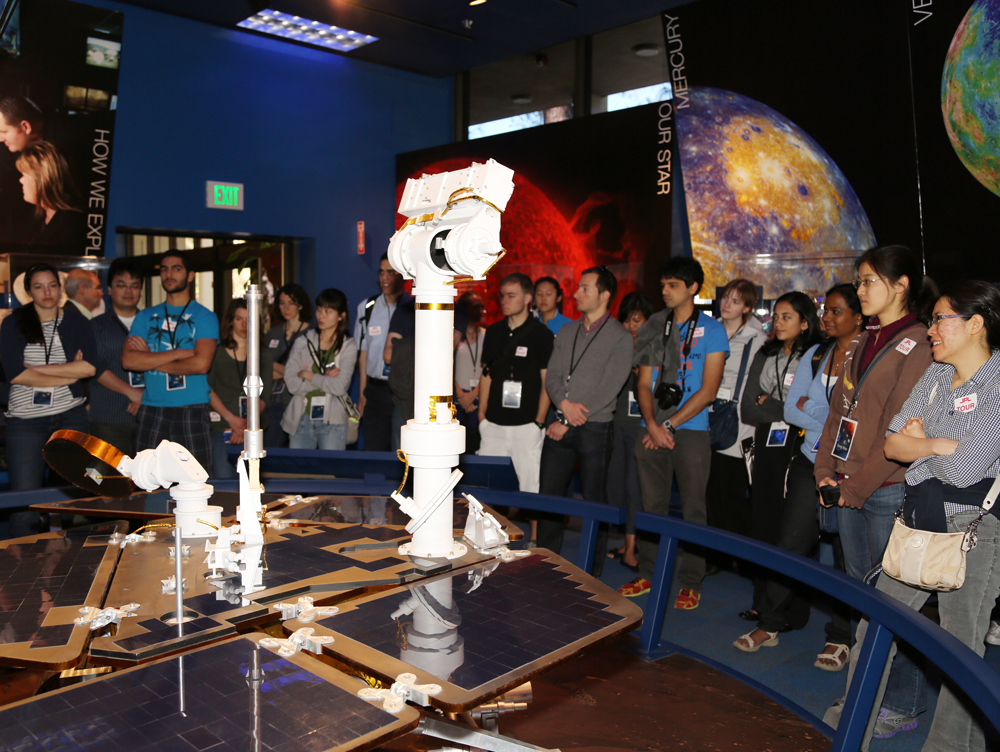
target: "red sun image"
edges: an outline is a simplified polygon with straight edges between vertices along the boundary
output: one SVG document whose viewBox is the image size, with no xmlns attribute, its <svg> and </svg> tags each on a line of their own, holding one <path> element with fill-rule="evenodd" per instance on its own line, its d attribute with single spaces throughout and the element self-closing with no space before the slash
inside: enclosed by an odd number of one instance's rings
<svg viewBox="0 0 1000 752">
<path fill-rule="evenodd" d="M 579 317 L 573 298 L 580 272 L 590 267 L 605 265 L 616 275 L 619 285 L 613 311 L 624 294 L 641 287 L 641 252 L 632 229 L 635 225 L 635 210 L 629 196 L 594 192 L 567 218 L 545 192 L 515 170 L 513 193 L 502 218 L 501 241 L 508 254 L 489 273 L 485 282 L 457 284 L 458 291 L 475 290 L 482 295 L 486 307 L 484 325 L 500 318 L 499 301 L 499 282 L 506 275 L 517 272 L 525 273 L 534 280 L 550 275 L 558 280 L 564 292 L 563 313 L 571 318 Z M 442 159 L 415 170 L 407 177 L 411 179 L 468 168 L 473 161 L 486 162 L 486 157 Z M 397 185 L 397 207 L 402 196 L 405 180 Z M 401 227 L 406 218 L 396 215 L 396 228 Z"/>
</svg>

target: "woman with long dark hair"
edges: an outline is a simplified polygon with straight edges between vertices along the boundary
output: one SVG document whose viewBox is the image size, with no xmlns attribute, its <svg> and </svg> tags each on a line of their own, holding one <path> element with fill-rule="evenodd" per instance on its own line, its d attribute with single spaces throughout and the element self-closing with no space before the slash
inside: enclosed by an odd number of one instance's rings
<svg viewBox="0 0 1000 752">
<path fill-rule="evenodd" d="M 284 413 L 281 427 L 290 435 L 290 448 L 340 450 L 346 449 L 348 412 L 339 398 L 346 395 L 351 383 L 357 358 L 357 344 L 348 334 L 348 305 L 346 296 L 340 290 L 329 288 L 320 292 L 315 301 L 317 326 L 295 341 L 285 367 L 285 381 L 292 398 Z"/>
<path fill-rule="evenodd" d="M 67 429 L 86 433 L 88 422 L 84 406 L 85 394 L 82 381 L 95 375 L 98 357 L 96 343 L 88 321 L 74 310 L 64 310 L 60 305 L 62 289 L 56 269 L 41 262 L 29 268 L 24 275 L 24 287 L 32 302 L 15 310 L 0 326 L 0 354 L 9 392 L 7 396 L 7 460 L 11 490 L 28 490 L 42 487 L 44 478 L 43 448 L 53 431 Z M 32 512 L 14 512 L 10 518 L 10 536 L 18 537 L 38 531 L 39 514 Z"/>
<path fill-rule="evenodd" d="M 1000 293 L 991 285 L 984 282 L 965 282 L 948 289 L 934 306 L 929 333 L 934 362 L 916 384 L 899 412 L 890 420 L 884 446 L 885 456 L 906 468 L 903 519 L 909 528 L 937 533 L 963 534 L 979 517 L 977 545 L 967 553 L 964 585 L 955 590 L 937 593 L 940 625 L 982 658 L 992 605 L 1000 592 L 1000 522 L 996 505 L 987 515 L 981 506 L 1000 471 Z M 976 752 L 985 749 L 983 729 L 946 681 L 941 688 L 934 718 L 922 750 Z M 877 589 L 918 611 L 933 591 L 917 588 L 882 573 L 878 576 Z M 867 620 L 861 622 L 851 660 L 856 661 L 867 633 Z M 837 727 L 841 706 L 835 706 L 823 719 Z M 892 648 L 886 671 L 896 672 Z"/>
<path fill-rule="evenodd" d="M 535 281 L 534 298 L 534 304 L 539 313 L 540 319 L 554 335 L 567 323 L 573 320 L 563 314 L 563 291 L 560 284 L 554 277 L 546 276 Z"/>
<path fill-rule="evenodd" d="M 844 369 L 831 396 L 830 410 L 816 455 L 815 478 L 821 492 L 839 493 L 838 521 L 847 574 L 861 581 L 880 562 L 892 528 L 894 515 L 903 500 L 906 467 L 885 457 L 885 436 L 892 416 L 896 415 L 933 359 L 926 326 L 938 293 L 933 282 L 923 276 L 920 258 L 904 246 L 887 246 L 866 251 L 855 262 L 858 292 L 863 313 L 870 318 L 865 330 L 847 352 Z M 913 661 L 917 656 L 901 651 L 883 701 L 883 712 L 875 731 L 876 738 L 885 738 L 917 726 L 917 717 L 925 708 L 925 678 Z"/>
<path fill-rule="evenodd" d="M 265 446 L 279 448 L 287 445 L 287 437 L 282 430 L 281 421 L 285 410 L 291 399 L 291 394 L 286 390 L 284 379 L 285 366 L 293 344 L 309 327 L 312 320 L 312 305 L 304 288 L 297 284 L 291 283 L 278 288 L 275 298 L 276 302 L 271 321 L 276 323 L 264 335 L 262 349 L 266 348 L 271 356 L 273 385 L 272 396 L 269 408 L 269 424 L 264 436 Z"/>
<path fill-rule="evenodd" d="M 741 403 L 742 420 L 756 425 L 754 440 L 754 459 L 751 489 L 751 534 L 756 539 L 773 545 L 777 539 L 780 518 L 784 504 L 784 483 L 786 471 L 794 450 L 794 432 L 784 420 L 785 399 L 794 381 L 797 364 L 805 352 L 819 339 L 819 326 L 815 305 L 808 296 L 800 292 L 790 292 L 778 297 L 773 310 L 774 338 L 761 346 L 751 365 Z M 750 621 L 758 619 L 766 582 L 759 574 L 754 581 L 753 607 L 739 615 Z M 804 614 L 789 615 L 795 628 L 801 628 L 808 619 L 808 608 Z M 760 646 L 748 643 L 744 637 L 733 644 L 752 653 Z"/>
<path fill-rule="evenodd" d="M 220 339 L 208 377 L 210 387 L 211 425 L 213 444 L 213 461 L 212 478 L 236 478 L 237 473 L 228 456 L 227 446 L 242 444 L 247 423 L 248 403 L 243 384 L 247 374 L 248 316 L 246 301 L 242 297 L 231 300 L 220 324 Z M 272 390 L 272 369 L 273 363 L 269 349 L 260 347 L 259 365 L 263 388 L 260 399 L 260 428 L 266 432 L 270 418 L 267 407 Z"/>
<path fill-rule="evenodd" d="M 786 494 L 775 545 L 804 556 L 811 556 L 819 543 L 820 529 L 817 513 L 818 496 L 813 475 L 817 444 L 829 411 L 829 399 L 844 364 L 849 346 L 863 329 L 864 319 L 854 285 L 842 284 L 827 290 L 821 322 L 828 338 L 805 352 L 799 363 L 784 406 L 785 422 L 805 432 L 796 442 L 785 480 Z M 809 608 L 809 602 L 782 579 L 769 577 L 759 606 L 761 615 L 757 629 L 746 635 L 736 647 L 776 645 L 778 632 L 789 626 L 789 615 L 802 613 Z M 850 642 L 850 612 L 834 603 L 834 617 L 826 626 L 827 642 L 813 663 L 819 669 L 834 671 L 842 669 L 848 659 Z M 842 547 L 834 536 L 835 568 L 844 572 Z"/>
</svg>

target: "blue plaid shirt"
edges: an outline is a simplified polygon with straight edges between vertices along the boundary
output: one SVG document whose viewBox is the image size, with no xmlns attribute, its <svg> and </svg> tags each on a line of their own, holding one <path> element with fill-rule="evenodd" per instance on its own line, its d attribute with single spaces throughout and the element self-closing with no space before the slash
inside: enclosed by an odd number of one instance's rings
<svg viewBox="0 0 1000 752">
<path fill-rule="evenodd" d="M 995 478 L 1000 472 L 1000 351 L 996 351 L 971 379 L 954 389 L 950 388 L 955 371 L 952 365 L 933 363 L 918 382 L 901 410 L 890 423 L 887 434 L 900 432 L 908 419 L 919 416 L 922 420 L 927 438 L 945 438 L 961 442 L 953 455 L 921 457 L 913 462 L 905 477 L 908 485 L 916 485 L 933 477 L 958 488 L 965 488 L 988 478 Z"/>
</svg>

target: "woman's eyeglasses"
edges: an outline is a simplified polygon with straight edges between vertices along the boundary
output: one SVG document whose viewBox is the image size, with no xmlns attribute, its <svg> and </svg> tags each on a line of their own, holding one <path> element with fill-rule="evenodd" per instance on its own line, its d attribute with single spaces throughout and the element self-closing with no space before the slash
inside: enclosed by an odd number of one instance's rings
<svg viewBox="0 0 1000 752">
<path fill-rule="evenodd" d="M 960 314 L 938 314 L 931 317 L 931 325 L 935 326 L 939 326 L 942 320 L 948 319 L 959 318 L 965 319 L 968 318 L 966 315 Z"/>
</svg>

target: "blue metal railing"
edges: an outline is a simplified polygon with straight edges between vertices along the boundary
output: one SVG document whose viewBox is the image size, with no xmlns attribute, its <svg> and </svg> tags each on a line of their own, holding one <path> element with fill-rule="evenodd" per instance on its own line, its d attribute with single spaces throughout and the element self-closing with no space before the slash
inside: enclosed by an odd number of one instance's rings
<svg viewBox="0 0 1000 752">
<path fill-rule="evenodd" d="M 636 517 L 636 528 L 661 535 L 651 592 L 640 637 L 640 651 L 651 658 L 658 649 L 667 604 L 678 541 L 695 544 L 747 560 L 828 594 L 867 615 L 870 623 L 830 752 L 856 750 L 860 747 L 894 635 L 910 644 L 933 663 L 991 719 L 1000 718 L 1000 675 L 954 636 L 924 617 L 877 590 L 830 568 L 786 551 L 719 530 L 649 513 L 638 513 Z"/>
</svg>

